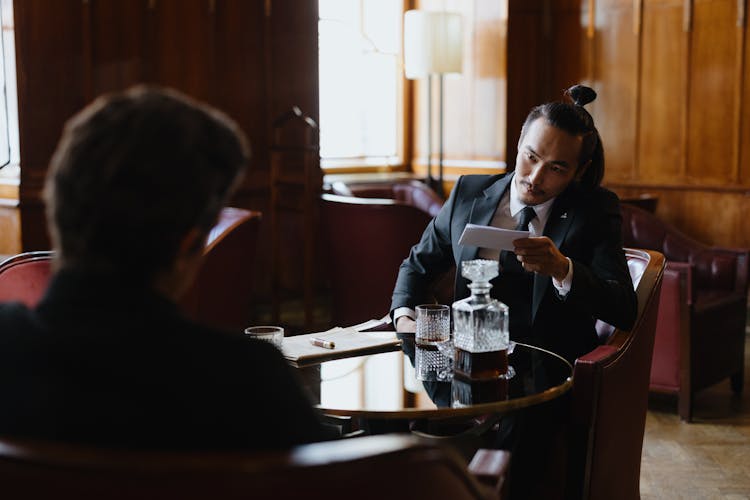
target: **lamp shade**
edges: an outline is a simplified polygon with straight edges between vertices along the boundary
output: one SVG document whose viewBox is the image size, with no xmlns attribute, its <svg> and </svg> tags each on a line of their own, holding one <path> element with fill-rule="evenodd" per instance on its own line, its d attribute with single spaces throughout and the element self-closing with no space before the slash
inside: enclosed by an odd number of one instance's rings
<svg viewBox="0 0 750 500">
<path fill-rule="evenodd" d="M 460 14 L 419 10 L 410 10 L 405 13 L 404 20 L 404 64 L 406 77 L 410 79 L 422 78 L 432 74 L 460 73 L 462 69 L 463 34 L 462 29 L 462 18 Z"/>
</svg>

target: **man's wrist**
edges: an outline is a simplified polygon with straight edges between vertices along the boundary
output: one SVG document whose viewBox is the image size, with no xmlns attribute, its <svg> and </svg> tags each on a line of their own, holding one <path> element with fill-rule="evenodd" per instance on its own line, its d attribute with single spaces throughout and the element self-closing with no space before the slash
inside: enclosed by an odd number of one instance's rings
<svg viewBox="0 0 750 500">
<path fill-rule="evenodd" d="M 564 257 L 557 267 L 557 271 L 551 276 L 558 282 L 563 282 L 568 275 L 570 271 L 571 263 L 568 258 Z"/>
<path fill-rule="evenodd" d="M 552 281 L 553 285 L 557 291 L 559 296 L 563 297 L 566 296 L 571 289 L 572 288 L 573 272 L 574 267 L 572 261 L 568 258 L 566 258 L 567 272 L 563 279 L 559 280 L 553 276 Z"/>
<path fill-rule="evenodd" d="M 415 319 L 416 315 L 415 311 L 408 307 L 399 307 L 394 310 L 393 315 L 393 326 L 397 326 L 398 319 L 405 316 L 413 320 Z"/>
</svg>

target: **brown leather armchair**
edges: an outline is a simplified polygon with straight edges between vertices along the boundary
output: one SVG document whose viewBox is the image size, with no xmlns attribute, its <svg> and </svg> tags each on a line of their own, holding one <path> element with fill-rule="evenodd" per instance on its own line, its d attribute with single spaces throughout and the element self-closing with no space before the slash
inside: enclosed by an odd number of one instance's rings
<svg viewBox="0 0 750 500">
<path fill-rule="evenodd" d="M 640 467 L 648 398 L 649 371 L 652 357 L 660 292 L 665 265 L 664 256 L 659 252 L 625 248 L 626 256 L 638 299 L 638 312 L 635 326 L 629 331 L 614 329 L 605 344 L 577 359 L 574 366 L 569 429 L 568 480 L 565 498 L 622 500 L 639 498 Z"/>
<path fill-rule="evenodd" d="M 382 317 L 390 310 L 390 301 L 400 264 L 407 257 L 412 246 L 418 242 L 431 217 L 422 210 L 395 199 L 367 198 L 322 194 L 321 199 L 322 231 L 332 298 L 332 325 L 347 326 Z"/>
<path fill-rule="evenodd" d="M 369 198 L 393 200 L 397 203 L 413 207 L 428 215 L 426 222 L 435 217 L 442 207 L 445 200 L 426 184 L 417 180 L 411 179 L 406 181 L 386 182 L 352 183 L 334 182 L 328 187 L 331 194 L 359 198 Z M 453 299 L 453 292 L 455 276 L 455 267 L 436 280 L 432 288 L 435 302 L 449 305 Z M 393 280 L 390 285 L 386 296 L 390 297 L 394 286 L 398 268 L 402 260 L 408 256 L 408 249 L 398 261 L 395 271 L 390 269 L 386 271 L 388 277 L 392 274 Z M 418 232 L 418 236 L 409 243 L 409 247 L 418 241 L 427 224 L 425 223 Z M 381 316 L 388 311 L 389 303 L 380 315 Z M 402 243 L 393 243 L 398 245 Z"/>
<path fill-rule="evenodd" d="M 383 435 L 298 446 L 292 450 L 249 453 L 131 451 L 101 449 L 67 444 L 0 438 L 0 481 L 4 498 L 45 499 L 162 499 L 167 498 L 192 499 L 221 498 L 226 500 L 257 498 L 292 499 L 334 499 L 338 498 L 381 499 L 451 498 L 456 499 L 499 499 L 507 465 L 507 453 L 496 451 L 487 452 L 468 468 L 454 452 L 402 435 Z M 481 479 L 493 485 L 482 484 Z"/>
<path fill-rule="evenodd" d="M 247 326 L 252 298 L 254 264 L 261 213 L 237 208 L 226 207 L 221 210 L 218 221 L 211 230 L 204 249 L 204 258 L 195 280 L 180 302 L 185 313 L 196 321 L 240 332 L 242 327 Z M 20 301 L 31 308 L 42 298 L 52 273 L 51 264 L 54 253 L 50 251 L 21 253 L 0 264 L 0 301 Z"/>
<path fill-rule="evenodd" d="M 0 263 L 0 302 L 20 301 L 30 307 L 34 307 L 43 296 L 52 273 L 52 263 L 53 253 L 49 251 L 36 251 L 18 254 Z"/>
<path fill-rule="evenodd" d="M 256 255 L 262 213 L 238 208 L 224 207 L 220 213 L 218 220 L 210 232 L 204 248 L 201 266 L 190 288 L 182 298 L 180 304 L 187 315 L 196 321 L 213 326 L 240 333 L 249 325 L 254 288 Z"/>
<path fill-rule="evenodd" d="M 672 226 L 653 215 L 636 207 L 622 204 L 624 245 L 658 250 L 666 256 L 667 262 L 657 322 L 657 329 L 650 380 L 650 389 L 655 392 L 678 394 L 679 417 L 689 422 L 692 418 L 692 398 L 696 392 L 730 376 L 733 391 L 741 392 L 743 384 L 745 333 L 747 306 L 749 253 L 747 249 L 710 247 L 685 235 Z"/>
<path fill-rule="evenodd" d="M 651 213 L 655 213 L 657 208 L 658 202 L 658 196 L 646 193 L 635 196 L 621 197 L 619 202 L 626 204 L 633 205 L 645 210 Z"/>
<path fill-rule="evenodd" d="M 392 199 L 419 209 L 433 217 L 438 213 L 444 203 L 444 199 L 423 182 L 416 180 L 398 182 L 360 183 L 351 183 L 335 182 L 331 184 L 331 194 L 368 198 L 375 198 Z"/>
</svg>

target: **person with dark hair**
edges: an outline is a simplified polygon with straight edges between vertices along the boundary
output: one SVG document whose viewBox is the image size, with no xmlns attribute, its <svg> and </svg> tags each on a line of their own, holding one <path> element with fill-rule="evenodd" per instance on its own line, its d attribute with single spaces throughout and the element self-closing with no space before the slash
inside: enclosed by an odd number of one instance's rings
<svg viewBox="0 0 750 500">
<path fill-rule="evenodd" d="M 250 149 L 237 125 L 224 114 L 174 91 L 152 87 L 139 87 L 99 98 L 67 123 L 50 165 L 45 190 L 47 216 L 55 252 L 54 275 L 42 301 L 32 310 L 16 302 L 0 305 L 0 435 L 119 447 L 157 449 L 232 449 L 245 450 L 277 448 L 323 439 L 326 434 L 316 413 L 279 351 L 268 343 L 198 325 L 183 317 L 175 303 L 196 275 L 208 233 L 245 170 Z"/>
<path fill-rule="evenodd" d="M 498 175 L 469 175 L 460 177 L 443 208 L 429 225 L 400 268 L 392 299 L 391 312 L 398 332 L 415 331 L 414 306 L 430 300 L 429 289 L 434 280 L 455 264 L 457 270 L 454 291 L 455 301 L 468 296 L 467 280 L 460 275 L 461 262 L 477 258 L 500 259 L 501 273 L 493 282 L 492 295 L 509 306 L 511 339 L 547 348 L 571 361 L 596 347 L 599 341 L 594 327 L 596 318 L 626 330 L 634 325 L 637 309 L 636 298 L 622 246 L 620 209 L 617 195 L 599 186 L 604 174 L 604 157 L 601 139 L 591 116 L 584 107 L 597 96 L 591 88 L 577 85 L 565 92 L 572 102 L 552 102 L 532 108 L 521 130 L 515 172 Z M 523 217 L 532 237 L 515 240 L 515 253 L 458 245 L 459 239 L 467 223 L 510 229 L 518 229 Z"/>
<path fill-rule="evenodd" d="M 460 275 L 461 262 L 478 258 L 500 260 L 500 275 L 492 281 L 492 295 L 509 306 L 510 339 L 549 349 L 572 362 L 600 344 L 594 325 L 597 318 L 627 331 L 635 324 L 637 301 L 622 245 L 621 217 L 617 195 L 600 186 L 604 173 L 604 155 L 601 139 L 590 114 L 583 107 L 597 97 L 592 89 L 577 84 L 565 92 L 571 102 L 552 102 L 532 108 L 522 127 L 514 172 L 498 175 L 469 175 L 459 178 L 443 208 L 431 222 L 400 268 L 392 299 L 391 313 L 398 332 L 415 331 L 413 308 L 430 300 L 430 286 L 454 264 L 457 270 L 454 288 L 455 301 L 469 296 L 468 281 Z M 550 498 L 560 491 L 565 474 L 555 459 L 562 450 L 557 443 L 564 442 L 566 401 L 562 398 L 503 417 L 498 433 L 486 436 L 492 441 L 486 445 L 512 450 L 512 457 L 510 498 Z M 529 229 L 531 237 L 514 240 L 514 253 L 459 245 L 460 236 L 468 223 L 511 229 Z M 575 491 L 577 485 L 569 482 L 565 487 Z"/>
</svg>

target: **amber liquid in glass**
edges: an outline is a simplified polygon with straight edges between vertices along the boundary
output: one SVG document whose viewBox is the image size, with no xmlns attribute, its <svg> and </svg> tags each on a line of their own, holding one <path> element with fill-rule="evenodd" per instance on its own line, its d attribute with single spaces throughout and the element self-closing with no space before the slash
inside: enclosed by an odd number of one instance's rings
<svg viewBox="0 0 750 500">
<path fill-rule="evenodd" d="M 486 379 L 497 378 L 507 373 L 508 367 L 508 360 L 507 349 L 484 352 L 469 352 L 457 347 L 455 351 L 454 371 L 470 379 Z"/>
<path fill-rule="evenodd" d="M 463 405 L 467 405 L 488 403 L 506 400 L 508 396 L 508 381 L 504 378 L 499 378 L 480 380 L 465 380 L 460 375 L 456 375 L 453 379 L 452 391 L 454 402 Z"/>
<path fill-rule="evenodd" d="M 416 347 L 420 349 L 422 349 L 426 351 L 438 351 L 439 349 L 436 343 L 427 342 L 423 342 L 419 341 L 420 342 L 415 342 Z"/>
</svg>

